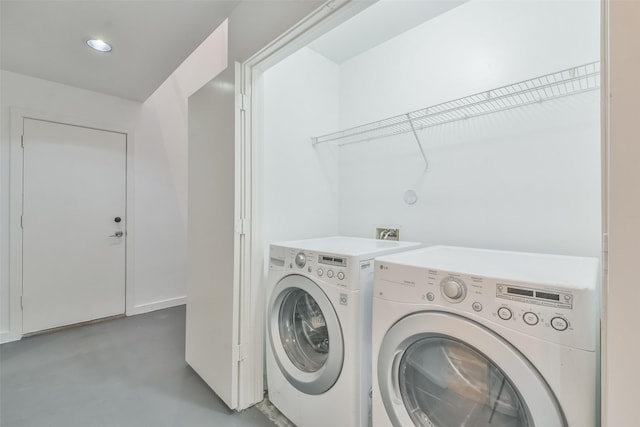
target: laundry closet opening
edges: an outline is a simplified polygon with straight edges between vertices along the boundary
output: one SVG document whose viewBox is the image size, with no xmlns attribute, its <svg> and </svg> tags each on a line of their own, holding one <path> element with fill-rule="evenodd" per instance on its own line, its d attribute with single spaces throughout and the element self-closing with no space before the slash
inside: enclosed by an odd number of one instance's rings
<svg viewBox="0 0 640 427">
<path fill-rule="evenodd" d="M 421 242 L 426 246 L 440 245 L 601 258 L 602 234 L 600 57 L 601 51 L 600 2 L 485 1 L 481 0 L 428 2 L 381 0 L 266 70 L 252 88 L 260 113 L 253 117 L 261 144 L 261 239 L 267 273 L 270 243 L 338 235 L 375 238 L 377 228 L 398 229 L 400 240 Z M 597 372 L 584 372 L 595 382 Z"/>
<path fill-rule="evenodd" d="M 600 5 L 598 1 L 562 2 L 483 1 L 451 2 L 380 1 L 265 71 L 262 78 L 264 244 L 266 255 L 270 242 L 335 235 L 373 238 L 377 227 L 400 228 L 400 240 L 420 241 L 428 245 L 440 244 L 596 257 L 601 255 L 601 151 L 599 75 L 600 41 Z M 393 124 L 411 112 L 416 119 Z M 340 132 L 365 125 L 350 134 Z"/>
</svg>

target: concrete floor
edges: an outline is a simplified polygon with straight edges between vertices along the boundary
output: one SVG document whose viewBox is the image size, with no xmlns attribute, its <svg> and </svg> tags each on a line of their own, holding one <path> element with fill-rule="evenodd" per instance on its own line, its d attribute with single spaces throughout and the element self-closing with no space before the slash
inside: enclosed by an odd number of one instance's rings
<svg viewBox="0 0 640 427">
<path fill-rule="evenodd" d="M 181 306 L 142 315 L 118 319 L 31 337 L 0 346 L 0 426 L 5 427 L 191 427 L 205 426 L 234 427 L 273 427 L 272 423 L 255 408 L 233 414 L 184 361 L 185 306 Z"/>
</svg>

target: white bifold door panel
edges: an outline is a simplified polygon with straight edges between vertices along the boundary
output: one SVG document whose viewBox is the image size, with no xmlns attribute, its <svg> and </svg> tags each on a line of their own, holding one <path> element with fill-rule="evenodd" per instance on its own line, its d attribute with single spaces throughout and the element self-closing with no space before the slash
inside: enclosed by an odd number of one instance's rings
<svg viewBox="0 0 640 427">
<path fill-rule="evenodd" d="M 24 143 L 23 212 L 23 334 L 125 313 L 126 134 L 45 121 L 24 118 Z"/>
<path fill-rule="evenodd" d="M 236 114 L 235 93 L 226 89 L 230 85 L 234 85 L 235 73 L 234 67 L 230 67 L 189 98 L 189 199 L 188 224 L 188 269 L 186 331 L 186 361 L 231 409 L 242 409 L 239 402 L 239 371 L 243 359 L 240 332 L 239 263 L 241 235 L 235 227 L 239 212 L 238 180 L 236 128 L 239 124 Z"/>
</svg>

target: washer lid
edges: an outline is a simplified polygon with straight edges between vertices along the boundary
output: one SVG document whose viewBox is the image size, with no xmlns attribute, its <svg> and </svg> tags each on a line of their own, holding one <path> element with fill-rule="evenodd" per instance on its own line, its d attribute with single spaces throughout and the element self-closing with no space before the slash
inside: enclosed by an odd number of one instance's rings
<svg viewBox="0 0 640 427">
<path fill-rule="evenodd" d="M 272 292 L 268 307 L 268 331 L 271 347 L 280 370 L 287 380 L 300 391 L 307 394 L 322 394 L 333 386 L 341 373 L 344 357 L 344 348 L 342 332 L 337 315 L 329 299 L 317 284 L 305 276 L 295 274 L 287 276 L 278 282 Z"/>
<path fill-rule="evenodd" d="M 394 425 L 410 425 L 430 427 L 444 427 L 466 425 L 472 419 L 474 427 L 567 427 L 564 416 L 552 391 L 530 362 L 506 341 L 483 326 L 459 316 L 441 312 L 423 312 L 408 316 L 394 325 L 384 337 L 379 354 L 377 369 L 380 392 L 387 412 Z"/>
<path fill-rule="evenodd" d="M 274 246 L 307 251 L 336 254 L 347 256 L 355 256 L 364 259 L 369 259 L 382 254 L 417 248 L 423 245 L 418 242 L 394 241 L 375 239 L 337 236 L 331 237 L 273 243 L 271 245 L 272 251 Z"/>
</svg>

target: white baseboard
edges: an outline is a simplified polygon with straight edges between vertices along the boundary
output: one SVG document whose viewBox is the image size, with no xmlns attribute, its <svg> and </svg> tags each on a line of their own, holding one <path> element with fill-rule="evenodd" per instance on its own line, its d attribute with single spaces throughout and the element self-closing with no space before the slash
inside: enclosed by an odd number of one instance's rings
<svg viewBox="0 0 640 427">
<path fill-rule="evenodd" d="M 128 316 L 142 314 L 154 311 L 172 307 L 186 304 L 186 296 L 181 296 L 183 297 L 179 297 L 143 304 L 137 305 L 127 309 L 126 314 Z"/>
<path fill-rule="evenodd" d="M 17 334 L 10 331 L 4 331 L 0 332 L 0 344 L 2 344 L 10 342 L 19 340 L 22 338 L 21 334 Z"/>
<path fill-rule="evenodd" d="M 141 314 L 163 309 L 186 304 L 186 296 L 173 298 L 134 306 L 126 311 L 126 315 L 129 316 Z M 21 340 L 22 336 L 23 335 L 8 331 L 0 331 L 0 344 Z"/>
</svg>

